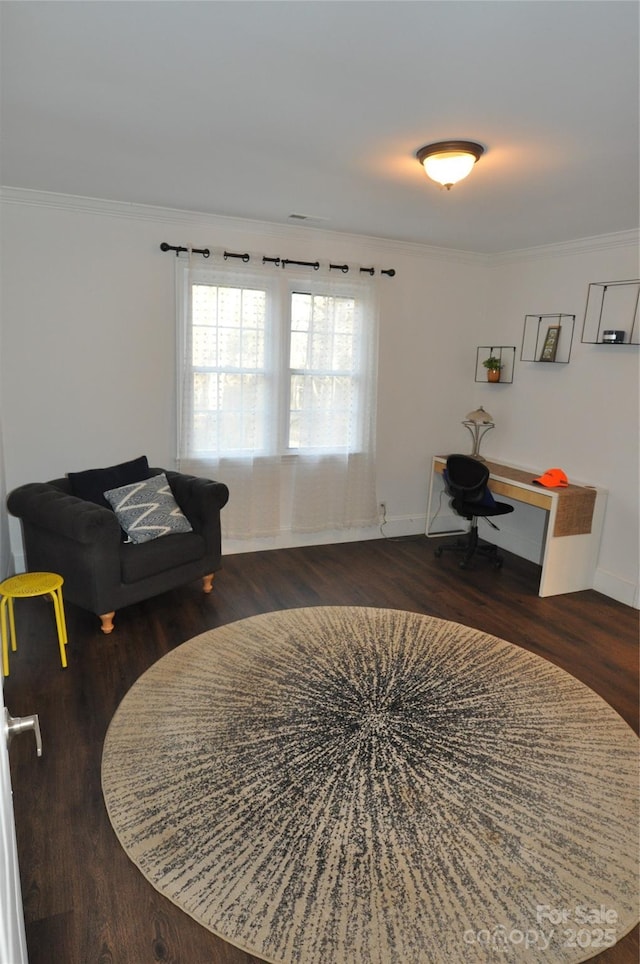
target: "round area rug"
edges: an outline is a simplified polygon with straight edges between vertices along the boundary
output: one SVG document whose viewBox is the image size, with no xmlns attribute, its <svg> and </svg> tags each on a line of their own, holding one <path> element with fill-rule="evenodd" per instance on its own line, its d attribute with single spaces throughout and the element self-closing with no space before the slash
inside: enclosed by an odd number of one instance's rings
<svg viewBox="0 0 640 964">
<path fill-rule="evenodd" d="M 465 626 L 414 613 L 372 608 L 320 607 L 275 612 L 242 620 L 198 636 L 161 659 L 136 682 L 116 712 L 105 741 L 102 766 L 103 793 L 112 825 L 127 854 L 156 889 L 221 938 L 269 962 L 311 964 L 453 964 L 493 961 L 584 962 L 624 936 L 637 920 L 638 739 L 624 721 L 590 689 L 547 661 L 509 643 Z"/>
</svg>

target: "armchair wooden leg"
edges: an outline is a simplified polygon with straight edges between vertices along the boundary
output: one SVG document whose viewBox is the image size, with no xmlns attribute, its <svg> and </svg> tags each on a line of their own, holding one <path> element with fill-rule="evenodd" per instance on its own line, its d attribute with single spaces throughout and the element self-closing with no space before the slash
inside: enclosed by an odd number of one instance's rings
<svg viewBox="0 0 640 964">
<path fill-rule="evenodd" d="M 104 614 L 100 614 L 101 626 L 102 631 L 104 634 L 108 634 L 112 632 L 114 628 L 113 619 L 115 615 L 115 611 Z"/>
<path fill-rule="evenodd" d="M 203 590 L 205 593 L 209 593 L 212 591 L 213 585 L 214 574 L 212 573 L 204 576 L 202 580 L 203 584 Z"/>
</svg>

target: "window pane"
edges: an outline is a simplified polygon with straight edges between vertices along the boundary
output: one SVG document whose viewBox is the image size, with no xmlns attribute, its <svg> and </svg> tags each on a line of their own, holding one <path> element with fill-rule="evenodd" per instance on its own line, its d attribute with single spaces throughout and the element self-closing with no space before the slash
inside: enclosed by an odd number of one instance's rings
<svg viewBox="0 0 640 964">
<path fill-rule="evenodd" d="M 355 371 L 356 346 L 352 334 L 337 334 L 334 339 L 333 348 L 333 367 L 338 370 L 351 371 Z"/>
<path fill-rule="evenodd" d="M 293 448 L 318 448 L 339 450 L 345 447 L 350 440 L 351 416 L 350 412 L 354 388 L 354 381 L 350 377 L 293 375 L 291 381 L 289 446 Z"/>
<path fill-rule="evenodd" d="M 268 415 L 266 360 L 266 290 L 194 283 L 192 287 L 192 346 L 194 429 L 194 447 L 199 453 L 234 454 L 264 450 Z"/>
<path fill-rule="evenodd" d="M 308 334 L 303 331 L 292 331 L 291 335 L 290 352 L 290 367 L 293 369 L 302 369 L 307 367 Z"/>
<path fill-rule="evenodd" d="M 194 444 L 198 452 L 214 451 L 237 452 L 263 448 L 265 437 L 266 389 L 267 381 L 264 376 L 233 374 L 208 374 L 196 373 L 194 377 Z"/>
<path fill-rule="evenodd" d="M 198 324 L 207 325 L 216 324 L 217 312 L 217 287 L 209 285 L 201 285 L 197 284 L 192 286 L 192 297 L 194 321 L 197 317 Z"/>
<path fill-rule="evenodd" d="M 350 410 L 357 405 L 358 375 L 357 368 L 358 357 L 354 299 L 320 294 L 292 293 L 292 327 L 290 345 L 290 402 L 288 443 L 290 448 L 313 448 L 341 450 L 354 441 L 351 437 L 355 412 Z"/>
<path fill-rule="evenodd" d="M 217 363 L 218 342 L 217 331 L 216 327 L 205 325 L 194 325 L 192 332 L 192 364 L 195 366 L 201 366 L 214 367 Z"/>
<path fill-rule="evenodd" d="M 308 331 L 310 325 L 312 305 L 312 295 L 305 293 L 298 293 L 296 292 L 292 294 L 291 308 L 292 312 L 292 330 Z"/>
</svg>

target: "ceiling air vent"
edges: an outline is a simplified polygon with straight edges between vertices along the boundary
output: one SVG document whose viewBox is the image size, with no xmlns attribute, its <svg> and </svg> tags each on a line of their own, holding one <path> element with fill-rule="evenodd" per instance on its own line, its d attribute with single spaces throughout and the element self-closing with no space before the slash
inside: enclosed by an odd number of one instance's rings
<svg viewBox="0 0 640 964">
<path fill-rule="evenodd" d="M 329 218 L 318 216 L 309 215 L 297 213 L 292 213 L 287 217 L 291 220 L 304 221 L 321 222 L 325 222 L 329 220 Z"/>
</svg>

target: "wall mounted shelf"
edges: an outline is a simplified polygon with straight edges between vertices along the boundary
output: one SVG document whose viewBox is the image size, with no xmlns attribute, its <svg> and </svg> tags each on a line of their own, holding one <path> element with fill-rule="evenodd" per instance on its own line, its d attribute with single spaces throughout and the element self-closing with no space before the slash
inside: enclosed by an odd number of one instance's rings
<svg viewBox="0 0 640 964">
<path fill-rule="evenodd" d="M 515 357 L 516 350 L 515 346 L 478 346 L 476 356 L 475 381 L 493 384 L 509 384 L 513 382 L 513 378 Z M 483 364 L 484 360 L 491 356 L 497 357 L 501 365 L 499 381 L 489 382 L 489 373 L 487 369 Z"/>
<path fill-rule="evenodd" d="M 525 316 L 523 337 L 520 360 L 531 362 L 565 364 L 569 363 L 573 339 L 575 320 L 575 314 L 552 313 L 550 314 L 529 314 Z"/>
<path fill-rule="evenodd" d="M 610 345 L 615 348 L 621 345 L 640 345 L 640 325 L 638 317 L 638 308 L 640 297 L 640 279 L 622 281 L 589 283 L 581 342 L 588 344 Z"/>
</svg>

